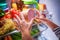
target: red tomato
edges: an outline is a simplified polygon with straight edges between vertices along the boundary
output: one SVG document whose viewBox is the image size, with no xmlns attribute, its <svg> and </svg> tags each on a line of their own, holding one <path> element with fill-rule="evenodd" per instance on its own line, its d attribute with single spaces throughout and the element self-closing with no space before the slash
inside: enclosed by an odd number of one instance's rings
<svg viewBox="0 0 60 40">
<path fill-rule="evenodd" d="M 19 16 L 19 12 L 15 10 L 11 10 L 10 12 L 13 18 L 14 16 L 15 18 L 15 14 Z"/>
<path fill-rule="evenodd" d="M 3 17 L 7 18 L 11 18 L 12 17 L 11 14 L 7 14 Z"/>
</svg>

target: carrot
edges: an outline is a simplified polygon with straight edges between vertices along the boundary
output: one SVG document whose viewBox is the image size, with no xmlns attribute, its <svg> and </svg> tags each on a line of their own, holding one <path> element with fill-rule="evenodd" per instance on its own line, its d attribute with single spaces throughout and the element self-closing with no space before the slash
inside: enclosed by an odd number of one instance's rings
<svg viewBox="0 0 60 40">
<path fill-rule="evenodd" d="M 4 39 L 4 40 L 8 40 L 7 35 Z"/>
<path fill-rule="evenodd" d="M 9 34 L 8 39 L 8 40 L 12 40 L 12 38 Z"/>
</svg>

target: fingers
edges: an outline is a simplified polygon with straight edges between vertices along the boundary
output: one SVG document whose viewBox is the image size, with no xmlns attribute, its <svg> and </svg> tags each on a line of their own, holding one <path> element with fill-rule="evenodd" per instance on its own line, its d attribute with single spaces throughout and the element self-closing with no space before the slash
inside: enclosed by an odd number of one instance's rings
<svg viewBox="0 0 60 40">
<path fill-rule="evenodd" d="M 18 27 L 16 27 L 16 31 L 17 30 L 20 32 L 21 29 Z"/>
<path fill-rule="evenodd" d="M 13 21 L 16 22 L 18 25 L 18 22 L 16 18 L 14 16 Z"/>
<path fill-rule="evenodd" d="M 22 22 L 27 24 L 27 23 L 24 17 L 23 13 L 20 14 L 20 15 L 22 19 Z"/>
<path fill-rule="evenodd" d="M 41 18 L 46 18 L 46 15 L 45 14 L 41 14 L 40 17 Z"/>
<path fill-rule="evenodd" d="M 40 21 L 45 24 L 50 22 L 50 20 L 46 18 L 40 18 Z"/>
<path fill-rule="evenodd" d="M 16 23 L 17 27 L 16 25 L 16 30 L 20 31 L 20 23 L 21 25 L 20 20 L 18 22 L 18 18 L 15 18 L 15 16 L 13 19 Z"/>
<path fill-rule="evenodd" d="M 40 13 L 37 9 L 36 12 L 38 16 L 39 17 L 40 17 Z"/>
<path fill-rule="evenodd" d="M 40 18 L 36 16 L 34 18 L 33 17 L 29 23 L 29 25 L 32 25 L 34 20 L 37 18 L 38 19 Z"/>
<path fill-rule="evenodd" d="M 48 19 L 46 18 L 42 15 L 39 17 L 36 16 L 35 19 L 37 23 L 44 23 L 48 22 Z"/>
<path fill-rule="evenodd" d="M 31 25 L 33 23 L 34 19 L 33 17 L 29 23 Z"/>
<path fill-rule="evenodd" d="M 32 18 L 28 25 L 28 26 L 29 31 L 32 27 L 32 23 L 33 25 L 34 18 Z"/>
<path fill-rule="evenodd" d="M 44 21 L 48 21 L 48 19 L 46 18 L 40 18 L 40 20 Z"/>
<path fill-rule="evenodd" d="M 25 20 L 23 13 L 20 14 L 20 15 L 22 19 L 22 21 L 26 21 Z"/>
<path fill-rule="evenodd" d="M 38 16 L 37 16 L 34 18 L 39 20 L 37 21 L 36 19 L 37 22 L 46 21 L 48 20 L 46 19 L 45 15 L 41 14 L 41 16 L 39 13 L 40 17 Z"/>
<path fill-rule="evenodd" d="M 16 19 L 20 24 L 22 21 L 19 16 L 15 14 L 16 18 Z"/>
</svg>

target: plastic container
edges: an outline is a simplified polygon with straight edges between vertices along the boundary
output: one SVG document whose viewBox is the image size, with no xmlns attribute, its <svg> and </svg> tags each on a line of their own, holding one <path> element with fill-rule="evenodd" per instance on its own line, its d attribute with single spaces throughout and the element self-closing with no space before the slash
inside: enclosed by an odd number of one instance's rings
<svg viewBox="0 0 60 40">
<path fill-rule="evenodd" d="M 5 9 L 7 8 L 7 3 L 0 3 L 0 9 L 4 10 Z"/>
<path fill-rule="evenodd" d="M 24 4 L 29 5 L 33 4 L 36 5 L 36 8 L 39 9 L 38 2 L 34 0 L 21 0 L 24 1 Z"/>
</svg>

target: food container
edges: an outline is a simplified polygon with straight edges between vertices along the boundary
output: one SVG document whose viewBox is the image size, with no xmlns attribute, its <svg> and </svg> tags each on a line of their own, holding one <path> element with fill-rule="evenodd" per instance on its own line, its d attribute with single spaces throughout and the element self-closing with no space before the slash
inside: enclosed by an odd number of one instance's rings
<svg viewBox="0 0 60 40">
<path fill-rule="evenodd" d="M 0 9 L 4 9 L 3 10 L 7 8 L 7 3 L 0 3 Z"/>
</svg>

